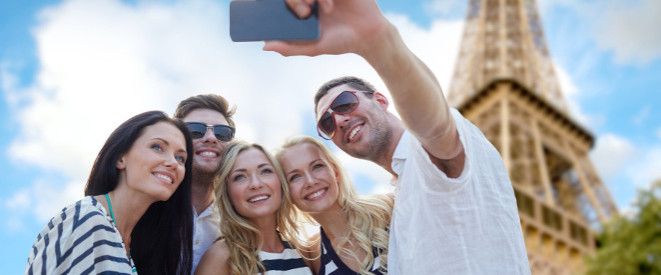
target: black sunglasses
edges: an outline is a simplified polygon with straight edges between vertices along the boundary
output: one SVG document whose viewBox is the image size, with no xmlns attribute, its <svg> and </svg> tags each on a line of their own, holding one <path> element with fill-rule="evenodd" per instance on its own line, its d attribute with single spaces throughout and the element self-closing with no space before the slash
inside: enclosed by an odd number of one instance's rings
<svg viewBox="0 0 661 275">
<path fill-rule="evenodd" d="M 209 128 L 212 128 L 215 136 L 217 140 L 224 142 L 228 142 L 232 140 L 235 132 L 235 128 L 227 125 L 220 125 L 222 124 L 214 125 L 208 125 L 203 123 L 197 122 L 186 122 L 186 126 L 187 125 L 191 133 L 191 137 L 194 139 L 199 139 L 205 136 L 206 133 Z"/>
<path fill-rule="evenodd" d="M 356 94 L 356 91 L 343 91 L 334 99 L 329 107 L 321 116 L 317 123 L 317 127 L 318 133 L 322 138 L 329 140 L 333 138 L 335 133 L 336 123 L 334 118 L 333 113 L 342 114 L 347 114 L 353 112 L 358 106 L 360 102 Z M 371 94 L 374 92 L 366 92 L 365 93 Z"/>
</svg>

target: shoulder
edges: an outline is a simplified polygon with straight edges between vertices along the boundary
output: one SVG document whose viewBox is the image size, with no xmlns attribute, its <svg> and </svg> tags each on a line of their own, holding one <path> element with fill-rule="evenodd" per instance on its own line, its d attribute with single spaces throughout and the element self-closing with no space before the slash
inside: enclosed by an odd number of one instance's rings
<svg viewBox="0 0 661 275">
<path fill-rule="evenodd" d="M 41 265 L 52 265 L 46 259 L 55 259 L 62 267 L 73 266 L 86 268 L 94 264 L 88 262 L 88 256 L 93 256 L 115 247 L 121 247 L 121 240 L 106 217 L 103 211 L 97 207 L 97 202 L 89 196 L 79 201 L 66 207 L 53 217 L 37 236 L 37 240 L 34 244 L 28 262 L 29 268 L 37 268 Z M 78 254 L 82 251 L 88 252 L 84 254 Z"/>
<path fill-rule="evenodd" d="M 46 226 L 42 230 L 40 235 L 47 234 L 50 232 L 55 231 L 59 232 L 59 234 L 63 234 L 67 232 L 72 232 L 87 231 L 95 225 L 108 221 L 102 209 L 99 208 L 98 202 L 90 197 L 87 197 L 64 208 L 50 220 Z"/>
<path fill-rule="evenodd" d="M 208 257 L 207 256 L 211 257 L 216 260 L 224 260 L 228 259 L 230 254 L 230 250 L 229 247 L 225 241 L 226 240 L 219 240 L 215 242 L 207 249 L 207 250 L 204 255 L 204 257 Z"/>
<path fill-rule="evenodd" d="M 203 274 L 229 274 L 229 264 L 230 250 L 228 244 L 223 240 L 218 240 L 211 245 L 206 251 L 200 260 L 199 264 L 195 272 L 196 275 Z"/>
</svg>

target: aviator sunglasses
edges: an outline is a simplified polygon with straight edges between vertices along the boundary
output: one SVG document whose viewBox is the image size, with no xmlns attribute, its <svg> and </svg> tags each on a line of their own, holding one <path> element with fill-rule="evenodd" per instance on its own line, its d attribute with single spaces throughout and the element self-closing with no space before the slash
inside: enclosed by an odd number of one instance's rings
<svg viewBox="0 0 661 275">
<path fill-rule="evenodd" d="M 343 91 L 334 99 L 327 110 L 323 114 L 318 121 L 317 126 L 318 134 L 323 138 L 329 140 L 333 138 L 335 133 L 336 123 L 334 118 L 333 113 L 342 114 L 347 114 L 353 112 L 357 108 L 359 104 L 359 100 L 357 96 L 355 91 Z M 365 92 L 371 94 L 374 92 Z"/>
<path fill-rule="evenodd" d="M 187 125 L 191 133 L 191 137 L 194 139 L 199 139 L 205 136 L 206 133 L 209 128 L 212 128 L 216 139 L 223 142 L 227 142 L 231 141 L 233 137 L 235 132 L 235 128 L 227 125 L 208 125 L 203 123 L 197 122 L 186 122 L 186 126 Z"/>
</svg>

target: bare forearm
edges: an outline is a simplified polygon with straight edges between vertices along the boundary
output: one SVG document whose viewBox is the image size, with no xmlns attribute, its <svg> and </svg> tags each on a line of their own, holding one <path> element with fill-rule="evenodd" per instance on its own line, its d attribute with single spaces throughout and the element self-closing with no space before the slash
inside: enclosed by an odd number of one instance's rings
<svg viewBox="0 0 661 275">
<path fill-rule="evenodd" d="M 439 82 L 429 68 L 416 56 L 412 53 L 404 43 L 395 27 L 391 25 L 389 30 L 384 34 L 379 47 L 374 47 L 372 51 L 359 54 L 365 58 L 379 74 L 389 90 L 396 109 L 405 125 L 423 144 L 430 153 L 438 158 L 445 159 L 456 156 L 456 142 L 458 138 L 453 120 Z"/>
</svg>

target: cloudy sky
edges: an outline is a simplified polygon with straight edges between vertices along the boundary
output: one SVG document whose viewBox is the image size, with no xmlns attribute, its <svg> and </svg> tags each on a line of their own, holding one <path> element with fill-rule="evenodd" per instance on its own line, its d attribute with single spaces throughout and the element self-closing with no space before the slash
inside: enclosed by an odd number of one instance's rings
<svg viewBox="0 0 661 275">
<path fill-rule="evenodd" d="M 375 73 L 362 59 L 353 55 L 285 58 L 273 53 L 261 51 L 262 43 L 232 43 L 228 33 L 228 0 L 155 1 L 85 0 L 37 0 L 33 1 L 0 1 L 0 172 L 4 175 L 0 180 L 0 256 L 6 275 L 23 273 L 30 248 L 42 226 L 61 208 L 81 198 L 85 182 L 96 154 L 111 131 L 126 119 L 140 112 L 157 109 L 171 114 L 179 100 L 200 93 L 219 93 L 237 106 L 238 137 L 274 148 L 292 134 L 315 134 L 311 96 L 322 82 L 338 76 L 355 75 L 372 81 L 381 91 L 386 89 Z M 661 178 L 661 35 L 657 28 L 661 23 L 661 0 L 539 0 L 538 4 L 550 49 L 566 97 L 573 107 L 573 115 L 598 138 L 591 157 L 620 209 L 627 209 L 635 196 L 637 188 L 646 188 L 653 180 Z M 448 87 L 459 45 L 467 1 L 437 0 L 379 1 L 383 10 L 399 29 L 409 46 L 436 74 L 444 87 Z M 340 155 L 361 193 L 388 191 L 389 176 L 374 165 Z"/>
</svg>

